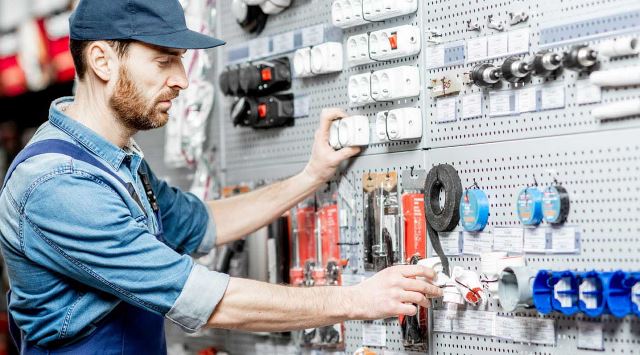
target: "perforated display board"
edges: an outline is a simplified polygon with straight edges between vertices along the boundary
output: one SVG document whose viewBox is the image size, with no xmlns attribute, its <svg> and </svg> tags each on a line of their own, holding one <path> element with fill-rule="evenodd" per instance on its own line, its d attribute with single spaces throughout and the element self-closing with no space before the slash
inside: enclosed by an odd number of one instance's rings
<svg viewBox="0 0 640 355">
<path fill-rule="evenodd" d="M 501 83 L 493 88 L 481 88 L 467 83 L 466 74 L 481 62 L 498 66 L 510 55 L 526 58 L 544 49 L 561 53 L 581 44 L 595 47 L 614 38 L 640 37 L 640 4 L 635 0 L 544 0 L 540 1 L 460 0 L 420 0 L 417 13 L 342 30 L 331 27 L 331 1 L 296 0 L 291 8 L 269 19 L 265 31 L 258 37 L 244 33 L 230 14 L 230 1 L 218 1 L 218 35 L 229 43 L 225 49 L 217 50 L 219 69 L 251 60 L 260 39 L 277 37 L 321 25 L 326 40 L 343 42 L 344 49 L 350 36 L 408 24 L 420 27 L 422 48 L 416 56 L 352 67 L 345 62 L 343 72 L 294 80 L 290 92 L 308 103 L 308 115 L 296 118 L 294 127 L 269 130 L 233 127 L 229 115 L 232 99 L 218 94 L 217 125 L 224 172 L 228 183 L 281 179 L 297 173 L 307 161 L 322 108 L 342 107 L 349 113 L 369 116 L 373 137 L 376 113 L 402 107 L 420 107 L 423 120 L 423 138 L 406 142 L 372 143 L 341 175 L 356 188 L 356 236 L 364 240 L 362 173 L 427 169 L 444 162 L 457 168 L 464 187 L 477 183 L 487 194 L 490 202 L 489 231 L 502 227 L 519 227 L 515 204 L 518 191 L 529 185 L 549 186 L 555 179 L 568 189 L 572 209 L 565 227 L 577 230 L 581 242 L 577 253 L 526 253 L 527 264 L 536 269 L 588 271 L 640 270 L 640 116 L 601 121 L 593 117 L 591 110 L 605 104 L 640 99 L 640 85 L 597 89 L 589 84 L 589 73 L 564 69 L 546 78 L 535 77 L 518 84 Z M 596 320 L 595 330 L 587 331 L 593 321 L 581 315 L 569 317 L 560 315 L 542 316 L 533 310 L 504 313 L 496 301 L 491 301 L 484 309 L 465 308 L 495 317 L 548 320 L 553 324 L 553 335 L 542 339 L 514 340 L 478 332 L 442 331 L 431 324 L 429 354 L 477 354 L 502 353 L 551 354 L 588 354 L 602 342 L 603 354 L 640 354 L 640 320 L 632 315 L 620 320 L 607 315 Z M 347 90 L 349 76 L 404 65 L 419 67 L 421 91 L 417 97 L 350 108 Z M 385 327 L 385 346 L 369 346 L 375 350 L 405 354 L 398 320 L 381 320 L 373 322 L 346 322 L 347 354 L 362 346 L 365 323 Z M 595 70 L 640 67 L 638 54 L 609 58 L 600 55 Z M 453 256 L 449 262 L 476 271 L 480 268 L 478 256 Z M 452 81 L 454 93 L 442 96 L 431 94 L 442 78 Z M 356 277 L 366 276 L 360 259 Z M 293 56 L 290 50 L 271 57 Z M 434 310 L 441 310 L 443 305 L 436 301 Z M 246 335 L 237 341 L 248 341 Z M 544 222 L 539 228 L 549 228 Z"/>
</svg>

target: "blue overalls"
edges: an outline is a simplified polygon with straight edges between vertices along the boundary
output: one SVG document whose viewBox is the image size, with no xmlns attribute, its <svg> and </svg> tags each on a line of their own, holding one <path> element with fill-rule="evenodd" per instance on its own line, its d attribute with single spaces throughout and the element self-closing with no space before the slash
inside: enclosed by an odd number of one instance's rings
<svg viewBox="0 0 640 355">
<path fill-rule="evenodd" d="M 87 336 L 72 344 L 52 349 L 46 349 L 24 341 L 21 331 L 9 311 L 9 328 L 11 336 L 21 354 L 46 355 L 78 355 L 101 354 L 108 355 L 167 354 L 164 330 L 164 318 L 160 315 L 122 301 L 104 318 L 98 323 L 96 329 Z M 33 143 L 20 152 L 8 169 L 2 190 L 18 165 L 28 159 L 41 154 L 56 153 L 65 155 L 92 165 L 104 171 L 112 176 L 124 186 L 139 204 L 141 203 L 132 184 L 126 182 L 94 157 L 82 148 L 70 142 L 57 139 L 50 139 Z M 159 227 L 159 232 L 156 236 L 160 241 L 164 241 L 161 214 L 153 192 L 145 177 L 141 175 L 147 196 L 156 216 Z M 11 290 L 7 296 L 8 304 L 11 298 Z"/>
</svg>

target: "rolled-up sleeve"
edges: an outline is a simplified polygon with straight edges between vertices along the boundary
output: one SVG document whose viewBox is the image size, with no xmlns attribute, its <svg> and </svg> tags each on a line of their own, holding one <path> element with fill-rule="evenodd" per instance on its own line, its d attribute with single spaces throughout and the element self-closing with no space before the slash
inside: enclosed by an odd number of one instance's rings
<svg viewBox="0 0 640 355">
<path fill-rule="evenodd" d="M 133 214 L 119 193 L 99 179 L 84 173 L 69 172 L 54 177 L 42 183 L 33 190 L 25 205 L 22 246 L 26 255 L 35 262 L 88 286 L 111 294 L 127 302 L 165 316 L 188 331 L 196 331 L 206 323 L 225 293 L 229 280 L 227 275 L 214 272 L 194 263 L 191 257 L 182 255 L 156 239 L 146 228 L 145 216 Z M 208 227 L 205 222 L 202 234 Z"/>
<path fill-rule="evenodd" d="M 161 211 L 166 243 L 180 253 L 189 254 L 193 253 L 206 254 L 216 246 L 216 226 L 207 204 L 202 201 L 192 194 L 171 186 L 164 180 L 157 178 L 147 163 L 143 162 L 141 166 L 142 172 L 148 175 Z"/>
</svg>

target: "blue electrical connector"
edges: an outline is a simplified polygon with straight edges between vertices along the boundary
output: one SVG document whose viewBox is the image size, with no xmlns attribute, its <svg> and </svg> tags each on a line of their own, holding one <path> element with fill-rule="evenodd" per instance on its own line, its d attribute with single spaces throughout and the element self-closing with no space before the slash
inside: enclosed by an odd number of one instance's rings
<svg viewBox="0 0 640 355">
<path fill-rule="evenodd" d="M 571 316 L 575 314 L 579 311 L 578 304 L 579 287 L 578 278 L 572 271 L 566 270 L 568 271 L 554 272 L 552 274 L 553 294 L 551 301 L 553 309 L 558 311 L 567 316 Z"/>
<path fill-rule="evenodd" d="M 605 295 L 608 309 L 612 315 L 618 318 L 623 318 L 632 312 L 632 287 L 634 282 L 633 277 L 630 273 L 619 271 L 615 271 L 609 279 L 609 283 Z"/>
<path fill-rule="evenodd" d="M 533 301 L 535 306 L 539 313 L 546 315 L 552 313 L 553 310 L 551 301 L 553 297 L 552 273 L 547 270 L 539 270 L 534 280 L 533 287 Z"/>
<path fill-rule="evenodd" d="M 467 189 L 462 195 L 459 210 L 461 218 L 460 219 L 463 230 L 471 232 L 478 232 L 483 230 L 487 225 L 489 214 L 489 202 L 485 193 L 479 189 Z"/>
<path fill-rule="evenodd" d="M 594 271 L 585 272 L 580 276 L 579 291 L 579 310 L 586 315 L 590 317 L 598 317 L 609 312 L 607 305 L 610 286 L 610 280 L 613 274 L 610 272 L 599 272 L 594 270 Z"/>
<path fill-rule="evenodd" d="M 636 272 L 638 273 L 634 273 L 630 278 L 626 279 L 629 280 L 627 285 L 631 287 L 631 301 L 632 299 L 631 305 L 633 313 L 640 318 L 640 272 Z"/>
<path fill-rule="evenodd" d="M 536 225 L 540 224 L 543 218 L 542 198 L 543 196 L 542 192 L 535 187 L 527 187 L 520 192 L 517 198 L 516 204 L 518 217 L 523 225 Z"/>
</svg>

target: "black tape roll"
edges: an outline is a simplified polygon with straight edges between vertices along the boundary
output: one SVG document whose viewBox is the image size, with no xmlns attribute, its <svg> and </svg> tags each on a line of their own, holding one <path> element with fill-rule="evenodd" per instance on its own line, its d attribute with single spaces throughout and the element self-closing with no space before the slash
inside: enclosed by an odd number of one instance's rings
<svg viewBox="0 0 640 355">
<path fill-rule="evenodd" d="M 452 231 L 458 223 L 460 218 L 459 213 L 460 202 L 463 191 L 459 175 L 453 166 L 446 164 L 442 164 L 434 167 L 430 170 L 425 181 L 424 196 L 425 211 L 427 231 L 433 248 L 436 253 L 440 258 L 445 274 L 449 276 L 449 265 L 439 240 L 438 232 L 445 232 Z M 445 195 L 444 207 L 440 207 L 439 198 L 438 198 L 442 189 Z"/>
<path fill-rule="evenodd" d="M 555 225 L 560 225 L 565 223 L 567 219 L 570 212 L 570 199 L 568 191 L 564 187 L 560 185 L 554 185 L 546 189 L 545 188 L 545 193 L 554 189 L 557 194 L 560 203 L 557 218 L 554 220 L 549 218 L 547 208 L 547 204 L 545 203 L 543 208 L 544 218 L 548 223 Z"/>
<path fill-rule="evenodd" d="M 446 164 L 435 166 L 430 170 L 425 181 L 425 213 L 427 220 L 436 232 L 443 232 L 453 230 L 459 222 L 459 206 L 463 191 L 459 175 L 453 166 Z M 438 197 L 440 194 L 441 188 L 445 192 L 445 202 L 443 208 L 440 207 Z"/>
</svg>

